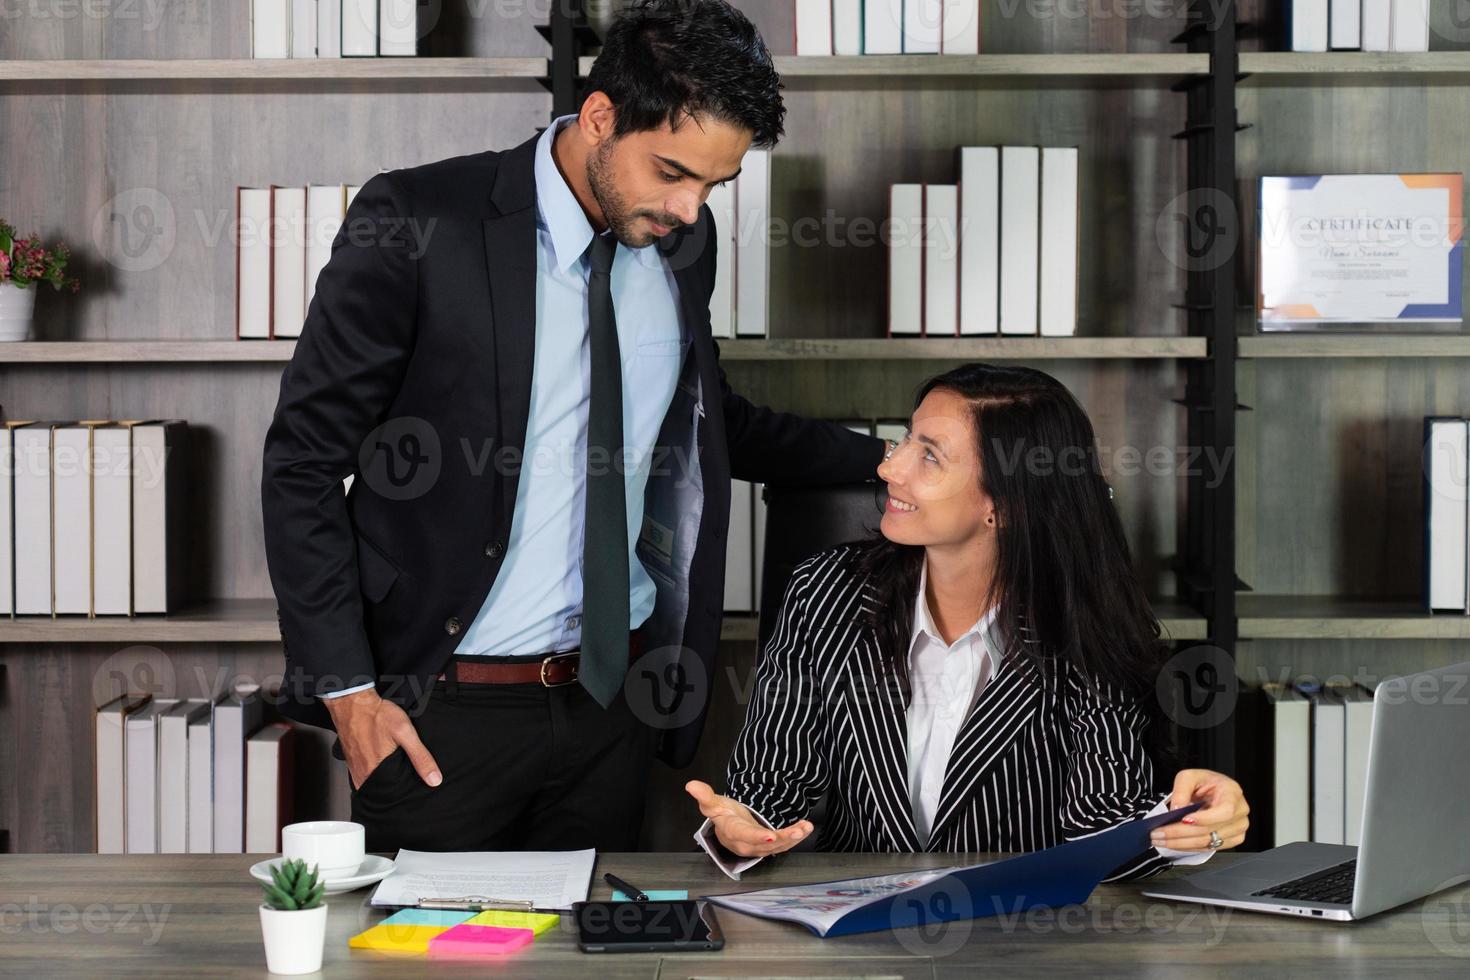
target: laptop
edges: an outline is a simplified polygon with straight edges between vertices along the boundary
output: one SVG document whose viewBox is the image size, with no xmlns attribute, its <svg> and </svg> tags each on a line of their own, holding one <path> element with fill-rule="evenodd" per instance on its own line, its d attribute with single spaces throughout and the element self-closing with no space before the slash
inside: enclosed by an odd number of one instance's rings
<svg viewBox="0 0 1470 980">
<path fill-rule="evenodd" d="M 1143 891 L 1146 896 L 1336 921 L 1356 921 L 1470 879 L 1470 836 L 1464 816 L 1470 807 L 1470 662 L 1384 681 L 1375 689 L 1360 846 L 1296 842 Z"/>
</svg>

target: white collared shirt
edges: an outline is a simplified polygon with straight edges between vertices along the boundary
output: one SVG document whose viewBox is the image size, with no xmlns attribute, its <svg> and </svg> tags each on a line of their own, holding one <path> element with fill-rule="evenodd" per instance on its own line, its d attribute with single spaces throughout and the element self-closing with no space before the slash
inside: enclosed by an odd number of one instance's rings
<svg viewBox="0 0 1470 980">
<path fill-rule="evenodd" d="M 921 843 L 927 843 L 942 791 L 945 774 L 955 739 L 979 696 L 996 672 L 997 659 L 989 634 L 996 614 L 994 606 L 952 643 L 945 643 L 934 621 L 926 601 L 927 559 L 923 566 L 918 587 L 908 660 L 911 701 L 906 713 L 908 749 L 907 768 L 909 790 L 915 825 Z"/>
</svg>

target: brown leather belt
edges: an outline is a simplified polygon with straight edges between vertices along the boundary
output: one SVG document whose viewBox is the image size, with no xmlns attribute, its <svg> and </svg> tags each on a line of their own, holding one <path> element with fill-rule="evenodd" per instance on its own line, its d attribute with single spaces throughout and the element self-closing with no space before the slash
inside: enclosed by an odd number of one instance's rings
<svg viewBox="0 0 1470 980">
<path fill-rule="evenodd" d="M 538 660 L 514 663 L 496 662 L 497 658 L 491 657 L 468 658 L 456 656 L 454 660 L 456 683 L 479 684 L 538 684 L 550 688 L 565 686 L 578 682 L 580 650 L 550 654 Z M 636 660 L 644 651 L 644 637 L 641 629 L 629 634 L 629 661 Z M 445 673 L 439 673 L 435 679 L 441 681 L 447 680 Z"/>
</svg>

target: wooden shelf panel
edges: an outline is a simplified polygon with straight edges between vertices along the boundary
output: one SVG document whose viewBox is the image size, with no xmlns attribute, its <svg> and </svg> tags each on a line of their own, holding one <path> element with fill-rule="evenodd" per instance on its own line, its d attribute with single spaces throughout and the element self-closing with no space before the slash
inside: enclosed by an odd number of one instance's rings
<svg viewBox="0 0 1470 980">
<path fill-rule="evenodd" d="M 1246 358 L 1383 358 L 1408 357 L 1470 357 L 1470 334 L 1368 335 L 1312 333 L 1281 333 L 1239 337 L 1239 357 Z"/>
<path fill-rule="evenodd" d="M 63 643 L 94 642 L 156 643 L 173 642 L 280 642 L 275 599 L 214 599 L 194 604 L 176 614 L 128 617 L 34 616 L 0 618 L 0 643 Z M 1189 607 L 1171 600 L 1158 600 L 1152 606 L 1172 639 L 1202 639 L 1205 635 L 1205 621 Z M 758 616 L 731 612 L 723 618 L 721 640 L 753 643 L 758 637 Z"/>
<path fill-rule="evenodd" d="M 184 642 L 211 643 L 248 642 L 279 642 L 281 638 L 276 613 L 276 599 L 212 599 L 190 605 L 176 615 L 102 616 L 90 619 L 82 616 L 42 616 L 0 617 L 0 643 L 67 643 L 90 642 L 147 643 Z M 753 642 L 757 635 L 757 619 L 753 616 L 731 614 L 723 623 L 721 639 Z"/>
<path fill-rule="evenodd" d="M 1470 639 L 1470 616 L 1443 613 L 1431 615 L 1416 601 L 1404 599 L 1362 599 L 1331 596 L 1248 595 L 1238 595 L 1239 636 L 1243 639 Z"/>
<path fill-rule="evenodd" d="M 784 360 L 788 359 L 843 360 L 936 359 L 940 360 L 1131 359 L 1199 359 L 1207 355 L 1206 339 L 1194 337 L 938 337 L 933 338 L 811 339 L 760 339 L 719 341 L 722 360 Z"/>
<path fill-rule="evenodd" d="M 420 79 L 536 79 L 548 74 L 547 58 L 383 58 L 299 59 L 150 59 L 0 60 L 0 82 L 50 82 L 176 80 L 232 80 L 237 81 L 284 80 L 393 82 Z"/>
<path fill-rule="evenodd" d="M 1117 81 L 1135 84 L 1166 84 L 1191 75 L 1208 74 L 1208 56 L 1203 54 L 1169 53 L 1082 54 L 884 55 L 815 57 L 811 56 L 775 56 L 775 67 L 783 79 L 816 81 L 872 78 L 882 80 L 909 79 L 952 80 L 1025 87 L 1047 79 Z M 579 63 L 579 73 L 585 77 L 596 58 L 585 55 Z"/>
<path fill-rule="evenodd" d="M 934 360 L 1139 359 L 1203 358 L 1208 350 L 1204 337 L 1077 337 L 1055 338 L 1023 337 L 970 337 L 966 338 L 776 339 L 727 340 L 720 342 L 721 357 L 726 360 Z M 41 341 L 0 343 L 0 364 L 51 363 L 286 362 L 294 352 L 296 341 L 240 341 L 142 340 L 138 341 Z"/>
<path fill-rule="evenodd" d="M 295 341 L 175 340 L 142 340 L 138 341 L 37 341 L 0 343 L 0 364 L 47 363 L 151 363 L 184 362 L 221 363 L 228 362 L 284 362 L 290 360 L 295 348 Z"/>
<path fill-rule="evenodd" d="M 1319 84 L 1421 84 L 1441 78 L 1447 81 L 1470 79 L 1470 51 L 1437 51 L 1410 53 L 1356 52 L 1301 53 L 1295 52 L 1242 52 L 1239 57 L 1239 70 L 1252 76 L 1241 82 L 1242 86 L 1259 86 L 1285 81 Z"/>
</svg>

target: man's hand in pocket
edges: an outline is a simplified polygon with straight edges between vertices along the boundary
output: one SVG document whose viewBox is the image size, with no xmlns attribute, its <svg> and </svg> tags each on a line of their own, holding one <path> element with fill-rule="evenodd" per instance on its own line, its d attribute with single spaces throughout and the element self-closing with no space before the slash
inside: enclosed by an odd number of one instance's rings
<svg viewBox="0 0 1470 980">
<path fill-rule="evenodd" d="M 406 712 L 394 702 L 381 698 L 374 689 L 365 689 L 355 693 L 324 700 L 338 734 L 354 788 L 361 787 L 377 766 L 401 745 L 413 767 L 426 784 L 434 788 L 442 783 L 442 776 L 433 757 L 420 739 Z"/>
</svg>

